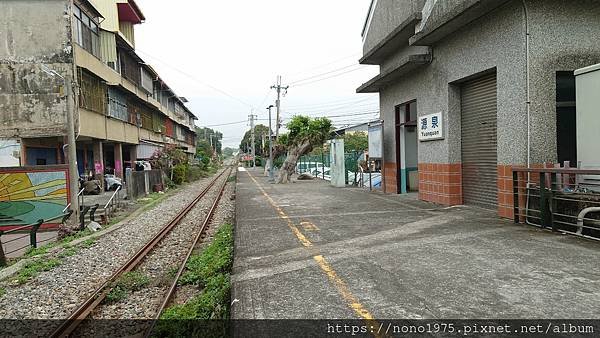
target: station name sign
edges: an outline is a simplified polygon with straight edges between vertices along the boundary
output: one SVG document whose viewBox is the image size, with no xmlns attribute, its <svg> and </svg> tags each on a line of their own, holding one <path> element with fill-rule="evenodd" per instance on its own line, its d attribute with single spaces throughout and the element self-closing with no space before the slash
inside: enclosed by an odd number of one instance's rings
<svg viewBox="0 0 600 338">
<path fill-rule="evenodd" d="M 419 141 L 426 141 L 439 140 L 444 138 L 443 131 L 443 116 L 441 112 L 433 114 L 425 115 L 418 118 L 418 122 L 417 126 L 419 135 Z"/>
</svg>

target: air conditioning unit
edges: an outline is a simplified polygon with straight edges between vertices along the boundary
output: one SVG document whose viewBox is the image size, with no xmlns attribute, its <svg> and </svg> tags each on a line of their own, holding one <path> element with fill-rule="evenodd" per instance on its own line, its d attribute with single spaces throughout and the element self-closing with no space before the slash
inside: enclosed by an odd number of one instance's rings
<svg viewBox="0 0 600 338">
<path fill-rule="evenodd" d="M 583 68 L 575 71 L 576 83 L 576 106 L 577 134 L 577 157 L 582 169 L 587 169 L 600 170 L 600 157 L 598 150 L 600 127 L 600 64 Z M 589 189 L 600 192 L 600 176 L 589 175 L 581 177 L 580 185 Z"/>
</svg>

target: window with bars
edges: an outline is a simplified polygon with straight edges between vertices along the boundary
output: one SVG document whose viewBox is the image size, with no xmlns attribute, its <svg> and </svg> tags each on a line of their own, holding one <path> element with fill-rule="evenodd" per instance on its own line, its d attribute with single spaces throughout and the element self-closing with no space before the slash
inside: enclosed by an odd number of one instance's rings
<svg viewBox="0 0 600 338">
<path fill-rule="evenodd" d="M 141 123 L 141 127 L 148 130 L 153 130 L 153 119 L 152 115 L 153 115 L 151 111 L 145 107 L 142 107 L 141 112 L 140 110 Z"/>
<path fill-rule="evenodd" d="M 98 58 L 100 58 L 100 47 L 99 28 L 97 23 L 83 11 L 79 7 L 75 6 L 74 9 L 75 23 L 74 21 L 75 42 L 87 51 Z"/>
<path fill-rule="evenodd" d="M 121 72 L 122 76 L 129 80 L 137 85 L 140 85 L 140 79 L 141 75 L 139 63 L 132 57 L 126 53 L 121 52 L 120 55 L 121 68 Z"/>
<path fill-rule="evenodd" d="M 78 70 L 78 75 L 80 87 L 79 100 L 79 106 L 88 110 L 104 114 L 106 111 L 106 105 L 107 89 L 100 79 L 80 68 Z"/>
<path fill-rule="evenodd" d="M 153 131 L 164 134 L 165 130 L 165 124 L 164 117 L 160 114 L 156 112 L 155 111 L 152 115 L 152 127 Z"/>
<path fill-rule="evenodd" d="M 129 99 L 128 102 L 127 106 L 128 110 L 128 122 L 137 126 L 141 126 L 141 121 L 140 112 L 141 110 L 139 104 L 134 101 L 133 99 Z"/>
<path fill-rule="evenodd" d="M 108 115 L 114 118 L 127 122 L 129 122 L 129 114 L 127 105 L 127 101 L 125 95 L 114 89 L 109 88 L 108 95 Z"/>
<path fill-rule="evenodd" d="M 174 137 L 174 126 L 175 128 L 173 121 L 167 118 L 165 121 L 165 133 L 167 136 Z"/>
</svg>

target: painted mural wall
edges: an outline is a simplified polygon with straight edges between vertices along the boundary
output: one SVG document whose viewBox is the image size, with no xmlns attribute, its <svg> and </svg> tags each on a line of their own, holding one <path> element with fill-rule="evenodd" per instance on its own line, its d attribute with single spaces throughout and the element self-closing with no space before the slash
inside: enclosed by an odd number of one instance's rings
<svg viewBox="0 0 600 338">
<path fill-rule="evenodd" d="M 0 230 L 7 230 L 19 226 L 32 224 L 41 219 L 48 220 L 62 214 L 69 202 L 68 173 L 68 166 L 41 166 L 36 167 L 0 168 Z M 61 219 L 45 222 L 43 226 L 48 227 L 56 226 L 60 223 Z"/>
</svg>

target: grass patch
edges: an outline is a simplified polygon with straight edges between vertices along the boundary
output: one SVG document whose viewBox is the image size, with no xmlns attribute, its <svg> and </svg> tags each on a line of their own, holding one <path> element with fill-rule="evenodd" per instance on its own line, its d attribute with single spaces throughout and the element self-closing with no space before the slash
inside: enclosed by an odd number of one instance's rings
<svg viewBox="0 0 600 338">
<path fill-rule="evenodd" d="M 110 303 L 118 302 L 126 298 L 131 291 L 138 291 L 142 289 L 149 284 L 150 280 L 147 276 L 140 272 L 134 272 L 128 272 L 122 275 L 113 287 L 106 297 L 106 301 Z"/>
<path fill-rule="evenodd" d="M 233 176 L 229 176 L 227 180 L 227 182 L 236 182 L 236 177 L 234 174 Z"/>
<path fill-rule="evenodd" d="M 174 278 L 175 278 L 180 267 L 174 266 L 170 268 L 167 274 L 169 277 Z"/>
<path fill-rule="evenodd" d="M 83 248 L 88 248 L 94 245 L 97 240 L 97 238 L 91 238 L 82 242 L 80 246 Z"/>
<path fill-rule="evenodd" d="M 70 257 L 76 254 L 77 252 L 77 248 L 66 244 L 63 250 L 58 256 L 58 258 L 62 259 L 63 258 Z"/>
<path fill-rule="evenodd" d="M 0 288 L 0 298 L 3 297 L 6 292 L 6 289 L 4 288 Z"/>
<path fill-rule="evenodd" d="M 16 283 L 19 284 L 24 284 L 32 278 L 36 276 L 40 273 L 44 271 L 48 271 L 60 265 L 61 261 L 57 259 L 47 259 L 41 258 L 28 263 L 18 272 Z"/>
<path fill-rule="evenodd" d="M 78 239 L 89 235 L 93 233 L 88 229 L 84 230 L 76 233 L 65 237 L 58 241 L 54 242 L 35 248 L 30 247 L 23 256 L 18 259 L 26 258 L 30 258 L 41 255 L 46 254 L 53 248 L 61 246 L 68 247 L 68 244 L 77 239 Z"/>
<path fill-rule="evenodd" d="M 36 248 L 30 247 L 26 252 L 24 256 L 28 258 L 39 255 L 46 254 L 51 247 L 50 244 Z"/>
<path fill-rule="evenodd" d="M 186 266 L 187 271 L 182 276 L 180 280 L 180 284 L 192 284 L 202 286 L 206 286 L 209 282 L 211 277 L 215 276 L 221 273 L 225 273 L 230 271 L 233 260 L 233 243 L 232 226 L 229 224 L 224 224 L 216 234 L 212 242 L 202 253 L 191 257 Z"/>
<path fill-rule="evenodd" d="M 170 307 L 162 314 L 161 319 L 229 319 L 230 287 L 230 276 L 233 260 L 233 228 L 229 223 L 221 226 L 210 245 L 198 255 L 192 256 L 186 266 L 187 270 L 182 276 L 179 283 L 196 285 L 203 289 L 201 293 L 185 304 Z M 185 322 L 179 322 L 175 326 L 171 326 L 168 321 L 164 321 L 156 328 L 161 332 L 179 333 L 184 334 L 194 327 L 185 327 Z"/>
<path fill-rule="evenodd" d="M 65 237 L 59 242 L 53 243 L 56 245 L 61 245 L 67 244 L 75 240 L 80 238 L 85 237 L 93 233 L 92 231 L 86 228 L 82 231 L 80 231 L 76 233 Z"/>
</svg>

